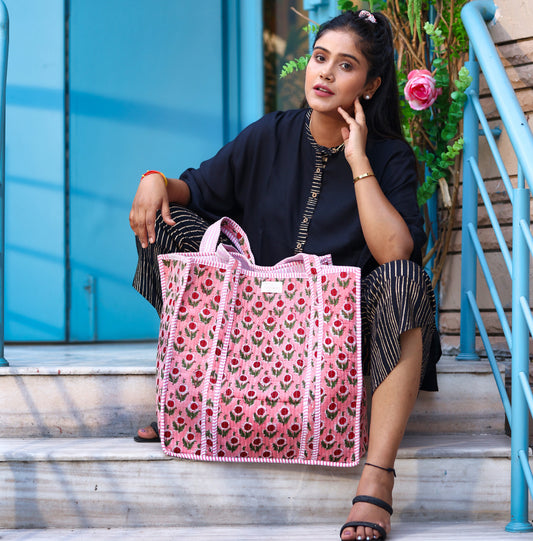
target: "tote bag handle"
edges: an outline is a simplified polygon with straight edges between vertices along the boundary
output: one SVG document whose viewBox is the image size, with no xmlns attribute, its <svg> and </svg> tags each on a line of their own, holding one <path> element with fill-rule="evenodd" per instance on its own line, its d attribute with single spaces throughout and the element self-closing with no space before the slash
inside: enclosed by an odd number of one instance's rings
<svg viewBox="0 0 533 541">
<path fill-rule="evenodd" d="M 235 247 L 226 245 L 221 243 L 217 246 L 216 253 L 217 257 L 222 261 L 227 262 L 234 260 L 238 260 L 244 269 L 258 272 L 262 271 L 281 272 L 290 272 L 288 271 L 305 272 L 307 268 L 304 263 L 310 258 L 316 258 L 317 266 L 332 266 L 332 260 L 330 254 L 318 256 L 301 252 L 295 255 L 288 257 L 269 267 L 263 267 L 255 265 L 249 258 Z"/>
<path fill-rule="evenodd" d="M 228 217 L 224 217 L 211 225 L 205 232 L 201 242 L 199 252 L 204 253 L 206 252 L 211 253 L 215 252 L 220 234 L 223 233 L 228 237 L 236 248 L 241 253 L 253 264 L 255 264 L 255 260 L 246 234 L 242 228 L 234 221 Z"/>
</svg>

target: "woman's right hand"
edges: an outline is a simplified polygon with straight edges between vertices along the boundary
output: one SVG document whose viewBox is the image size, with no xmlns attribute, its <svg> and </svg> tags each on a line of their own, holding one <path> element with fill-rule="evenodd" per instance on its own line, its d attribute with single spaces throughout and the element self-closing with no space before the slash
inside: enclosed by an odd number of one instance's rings
<svg viewBox="0 0 533 541">
<path fill-rule="evenodd" d="M 153 173 L 142 178 L 135 195 L 129 217 L 130 226 L 139 240 L 143 248 L 147 247 L 148 243 L 155 243 L 155 220 L 157 211 L 161 211 L 162 218 L 164 222 L 171 226 L 175 224 L 170 215 L 169 202 L 169 198 L 166 185 L 163 177 L 157 173 Z"/>
</svg>

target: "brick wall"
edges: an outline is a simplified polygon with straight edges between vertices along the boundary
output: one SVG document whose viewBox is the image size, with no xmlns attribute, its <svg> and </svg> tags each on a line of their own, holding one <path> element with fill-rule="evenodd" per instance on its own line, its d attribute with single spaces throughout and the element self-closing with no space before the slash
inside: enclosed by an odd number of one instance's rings
<svg viewBox="0 0 533 541">
<path fill-rule="evenodd" d="M 531 128 L 533 128 L 533 3 L 529 0 L 499 0 L 497 4 L 499 8 L 496 25 L 489 28 L 507 73 Z M 450 251 L 441 280 L 440 321 L 443 345 L 448 350 L 454 351 L 459 345 L 459 327 L 461 256 L 461 209 L 459 209 L 456 225 Z M 509 248 L 511 250 L 512 209 L 501 176 L 489 150 L 485 138 L 480 139 L 480 168 Z M 501 300 L 510 323 L 511 295 L 512 284 L 485 209 L 479 197 L 479 235 Z M 516 158 L 483 76 L 480 81 L 480 100 L 491 127 L 499 126 L 503 130 L 496 143 L 512 182 L 516 187 L 517 169 Z M 478 303 L 493 346 L 497 354 L 504 356 L 509 351 L 484 278 L 478 264 Z M 481 340 L 477 336 L 477 347 L 481 348 Z M 529 350 L 533 353 L 533 339 Z M 533 301 L 533 286 L 530 294 Z"/>
</svg>

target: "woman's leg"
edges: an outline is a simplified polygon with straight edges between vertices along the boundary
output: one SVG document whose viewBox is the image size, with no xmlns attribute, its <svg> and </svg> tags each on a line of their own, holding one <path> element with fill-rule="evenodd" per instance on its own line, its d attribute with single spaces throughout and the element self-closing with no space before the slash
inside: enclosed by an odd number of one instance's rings
<svg viewBox="0 0 533 541">
<path fill-rule="evenodd" d="M 152 304 L 159 314 L 162 306 L 162 301 L 158 259 L 158 254 L 177 252 L 191 252 L 198 251 L 203 235 L 210 224 L 205 220 L 188 209 L 172 203 L 170 209 L 171 217 L 177 224 L 172 227 L 163 221 L 160 212 L 157 213 L 155 225 L 156 238 L 155 243 L 143 249 L 137 238 L 136 241 L 139 258 L 133 284 L 134 288 Z M 158 436 L 152 425 L 138 429 L 137 436 L 142 440 L 152 440 Z"/>
<path fill-rule="evenodd" d="M 411 412 L 419 390 L 422 361 L 422 336 L 420 327 L 406 331 L 400 335 L 401 355 L 396 366 L 375 390 L 372 397 L 371 416 L 367 462 L 385 468 L 392 468 Z M 392 493 L 394 482 L 393 474 L 374 467 L 364 467 L 357 490 L 357 495 L 374 496 L 392 505 Z M 390 530 L 390 516 L 388 512 L 370 503 L 358 502 L 353 506 L 347 521 L 364 521 L 380 524 L 388 533 Z M 379 532 L 369 528 L 358 527 L 356 531 L 352 528 L 346 528 L 342 535 L 342 540 L 368 539 L 379 538 Z"/>
</svg>

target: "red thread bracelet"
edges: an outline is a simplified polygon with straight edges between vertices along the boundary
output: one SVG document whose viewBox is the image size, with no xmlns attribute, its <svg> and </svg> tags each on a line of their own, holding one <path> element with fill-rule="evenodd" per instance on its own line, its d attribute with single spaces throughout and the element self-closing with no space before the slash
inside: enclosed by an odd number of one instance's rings
<svg viewBox="0 0 533 541">
<path fill-rule="evenodd" d="M 140 180 L 141 180 L 146 176 L 152 174 L 157 174 L 161 175 L 164 180 L 165 186 L 169 185 L 168 184 L 168 181 L 166 177 L 162 172 L 154 170 L 148 170 L 142 175 Z"/>
</svg>

